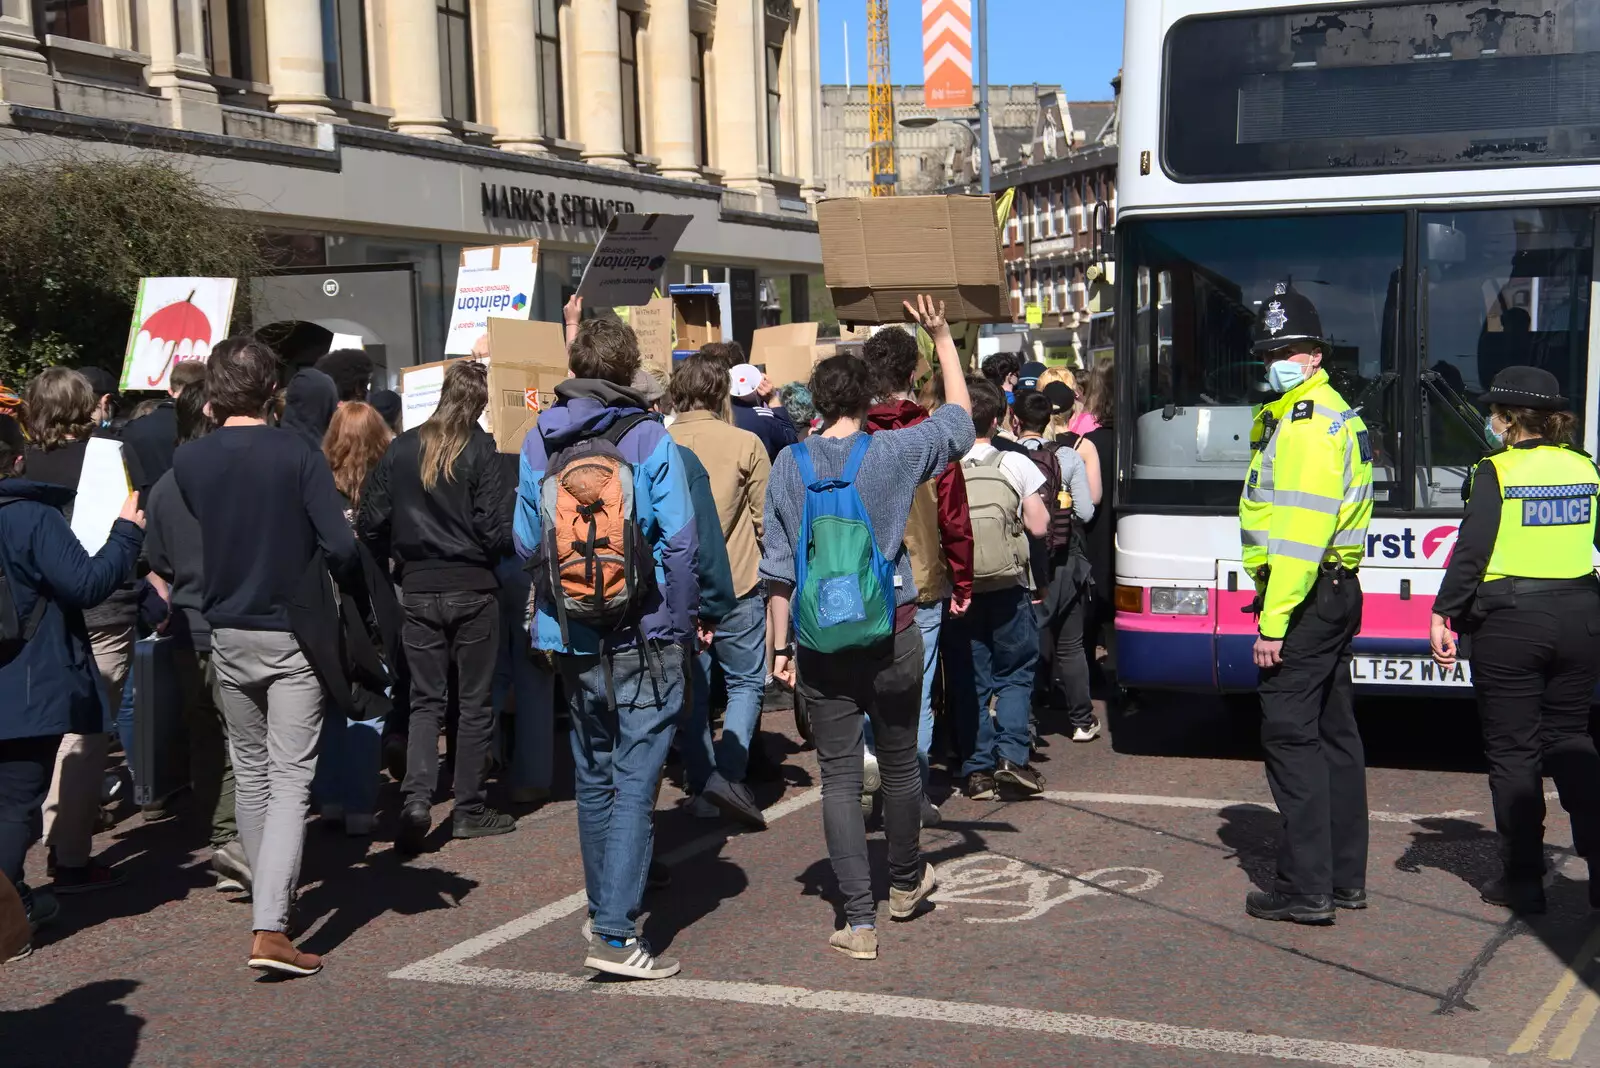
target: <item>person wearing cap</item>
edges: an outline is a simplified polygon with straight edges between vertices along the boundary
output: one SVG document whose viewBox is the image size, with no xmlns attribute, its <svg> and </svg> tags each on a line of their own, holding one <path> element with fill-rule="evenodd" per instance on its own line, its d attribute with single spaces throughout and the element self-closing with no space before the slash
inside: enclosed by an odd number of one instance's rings
<svg viewBox="0 0 1600 1068">
<path fill-rule="evenodd" d="M 1496 827 L 1501 839 L 1502 873 L 1480 889 L 1482 900 L 1521 913 L 1545 912 L 1543 836 L 1546 809 L 1541 774 L 1551 775 L 1570 818 L 1575 850 L 1589 862 L 1589 904 L 1600 910 L 1600 757 L 1589 731 L 1590 704 L 1600 670 L 1600 585 L 1592 565 L 1600 476 L 1592 459 L 1571 444 L 1575 419 L 1554 375 L 1535 367 L 1513 366 L 1500 370 L 1483 400 L 1490 405 L 1486 434 L 1500 448 L 1475 466 L 1457 540 L 1433 607 L 1430 639 L 1435 660 L 1447 669 L 1469 658 L 1483 732 Z"/>
<path fill-rule="evenodd" d="M 1311 301 L 1281 281 L 1261 303 L 1251 349 L 1265 362 L 1270 388 L 1280 396 L 1257 412 L 1251 434 L 1253 454 L 1239 504 L 1243 565 L 1255 582 L 1258 632 L 1252 655 L 1259 670 L 1267 778 L 1283 820 L 1275 887 L 1247 895 L 1246 911 L 1257 919 L 1332 924 L 1336 908 L 1364 908 L 1368 829 L 1364 751 L 1355 718 L 1349 666 L 1352 640 L 1362 620 L 1362 592 L 1357 575 L 1372 509 L 1372 449 L 1368 427 L 1333 388 L 1321 364 L 1332 346 Z"/>
<path fill-rule="evenodd" d="M 759 437 L 768 452 L 769 463 L 774 462 L 783 449 L 799 440 L 791 419 L 781 406 L 771 407 L 771 401 L 777 392 L 761 369 L 748 363 L 740 363 L 730 369 L 730 391 L 734 425 Z"/>
</svg>

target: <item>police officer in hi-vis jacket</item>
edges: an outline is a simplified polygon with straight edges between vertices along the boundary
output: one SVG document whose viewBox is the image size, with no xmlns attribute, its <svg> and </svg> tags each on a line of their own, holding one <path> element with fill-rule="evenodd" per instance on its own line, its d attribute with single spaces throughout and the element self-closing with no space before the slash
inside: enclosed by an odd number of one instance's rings
<svg viewBox="0 0 1600 1068">
<path fill-rule="evenodd" d="M 1482 725 L 1496 825 L 1502 844 L 1503 873 L 1480 889 L 1482 900 L 1523 913 L 1545 912 L 1543 837 L 1546 808 L 1541 775 L 1551 775 L 1570 818 L 1576 852 L 1588 860 L 1590 906 L 1600 908 L 1600 759 L 1589 731 L 1590 706 L 1600 668 L 1600 585 L 1592 565 L 1600 476 L 1592 459 L 1571 444 L 1575 419 L 1554 375 L 1535 367 L 1513 366 L 1499 371 L 1484 399 L 1490 406 L 1486 435 L 1500 449 L 1475 466 L 1458 538 L 1432 612 L 1431 643 L 1436 662 L 1452 667 L 1459 656 L 1469 660 Z"/>
<path fill-rule="evenodd" d="M 1252 653 L 1259 668 L 1267 778 L 1284 823 L 1274 888 L 1247 895 L 1246 911 L 1256 918 L 1314 924 L 1333 923 L 1336 907 L 1364 909 L 1368 830 L 1364 753 L 1354 714 L 1350 673 L 1351 644 L 1361 622 L 1362 594 L 1357 575 L 1372 509 L 1372 445 L 1365 424 L 1332 387 L 1321 363 L 1331 347 L 1312 302 L 1282 281 L 1262 303 L 1253 332 L 1253 351 L 1266 362 L 1269 385 L 1281 396 L 1258 412 L 1252 432 L 1253 455 L 1240 503 L 1242 559 L 1256 586 L 1259 635 Z"/>
</svg>

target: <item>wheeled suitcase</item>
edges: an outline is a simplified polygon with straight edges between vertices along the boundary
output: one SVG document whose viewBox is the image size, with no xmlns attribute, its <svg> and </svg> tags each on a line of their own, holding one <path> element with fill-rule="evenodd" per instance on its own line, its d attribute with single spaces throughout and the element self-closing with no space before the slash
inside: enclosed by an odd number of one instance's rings
<svg viewBox="0 0 1600 1068">
<path fill-rule="evenodd" d="M 133 749 L 127 758 L 135 785 L 135 802 L 142 805 L 153 804 L 182 789 L 189 781 L 189 757 L 180 686 L 173 660 L 173 641 L 164 637 L 150 637 L 136 642 L 133 656 L 134 714 Z"/>
</svg>

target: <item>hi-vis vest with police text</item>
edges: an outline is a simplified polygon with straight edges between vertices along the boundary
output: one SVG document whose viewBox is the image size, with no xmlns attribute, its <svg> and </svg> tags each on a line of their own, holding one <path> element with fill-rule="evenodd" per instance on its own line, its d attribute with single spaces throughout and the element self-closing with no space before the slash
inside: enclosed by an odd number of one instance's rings
<svg viewBox="0 0 1600 1068">
<path fill-rule="evenodd" d="M 1552 579 L 1578 578 L 1593 573 L 1593 544 L 1600 479 L 1593 461 L 1581 452 L 1552 444 L 1525 448 L 1510 448 L 1485 458 L 1494 466 L 1501 487 L 1502 507 L 1499 529 L 1483 581 L 1509 577 Z"/>
<path fill-rule="evenodd" d="M 1371 439 L 1364 423 L 1332 387 L 1322 370 L 1257 413 L 1251 439 L 1255 450 L 1241 497 L 1239 513 L 1244 567 L 1255 579 L 1260 598 L 1259 634 L 1273 640 L 1284 638 L 1291 613 L 1311 591 L 1321 564 L 1328 562 L 1354 570 L 1362 560 L 1373 503 Z"/>
</svg>

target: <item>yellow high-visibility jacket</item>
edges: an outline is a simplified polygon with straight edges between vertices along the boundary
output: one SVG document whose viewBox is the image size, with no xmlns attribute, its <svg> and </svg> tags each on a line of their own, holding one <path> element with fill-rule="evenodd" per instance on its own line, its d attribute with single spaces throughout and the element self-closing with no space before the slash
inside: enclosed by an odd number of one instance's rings
<svg viewBox="0 0 1600 1068">
<path fill-rule="evenodd" d="M 1285 636 L 1291 612 L 1309 595 L 1323 562 L 1356 569 L 1362 560 L 1373 503 L 1371 438 L 1363 421 L 1331 386 L 1326 372 L 1319 370 L 1295 389 L 1262 408 L 1256 416 L 1251 439 L 1255 450 L 1242 493 L 1239 512 L 1243 563 L 1256 582 L 1260 603 L 1259 630 L 1262 637 L 1277 641 Z"/>
</svg>

